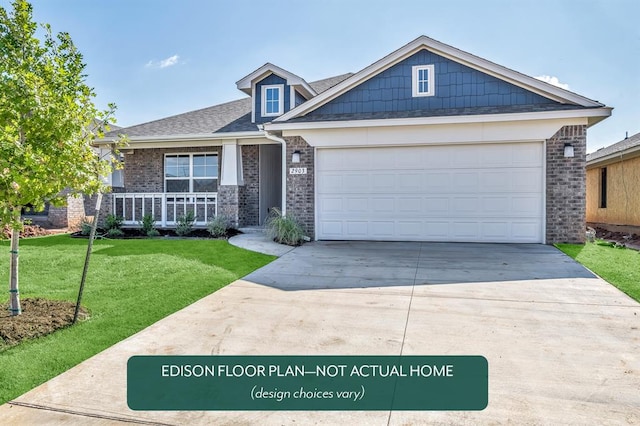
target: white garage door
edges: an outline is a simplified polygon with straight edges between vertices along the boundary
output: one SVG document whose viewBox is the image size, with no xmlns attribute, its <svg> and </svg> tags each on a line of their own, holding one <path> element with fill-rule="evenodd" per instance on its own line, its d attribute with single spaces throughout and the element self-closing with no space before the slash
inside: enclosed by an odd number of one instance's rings
<svg viewBox="0 0 640 426">
<path fill-rule="evenodd" d="M 543 242 L 543 194 L 543 143 L 510 143 L 471 145 L 323 149 L 317 150 L 317 190 L 318 238 L 326 240 L 391 240 L 489 242 Z"/>
</svg>

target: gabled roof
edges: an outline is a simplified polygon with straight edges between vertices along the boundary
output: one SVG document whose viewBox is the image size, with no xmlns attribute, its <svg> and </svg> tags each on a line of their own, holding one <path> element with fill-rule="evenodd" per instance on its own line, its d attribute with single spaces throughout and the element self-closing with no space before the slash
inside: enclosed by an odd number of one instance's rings
<svg viewBox="0 0 640 426">
<path fill-rule="evenodd" d="M 251 98 L 245 98 L 209 107 L 176 115 L 129 127 L 116 129 L 112 125 L 112 130 L 105 135 L 105 139 L 111 139 L 125 133 L 132 141 L 138 138 L 148 138 L 174 136 L 199 135 L 211 135 L 215 133 L 225 133 L 258 132 L 257 124 L 251 122 Z M 348 73 L 310 83 L 315 92 L 320 93 L 337 84 L 353 74 Z"/>
<path fill-rule="evenodd" d="M 425 36 L 421 36 L 413 41 L 388 55 L 321 94 L 275 119 L 273 123 L 285 122 L 303 116 L 327 103 L 419 51 L 425 49 L 441 56 L 497 78 L 562 104 L 574 105 L 579 108 L 602 108 L 606 105 L 577 94 L 507 68 L 440 42 Z"/>
<path fill-rule="evenodd" d="M 628 137 L 621 141 L 600 149 L 592 153 L 587 155 L 587 164 L 589 165 L 608 161 L 617 158 L 623 157 L 630 154 L 636 154 L 640 155 L 640 133 Z"/>
<path fill-rule="evenodd" d="M 261 80 L 271 74 L 275 74 L 285 79 L 288 85 L 293 86 L 308 99 L 309 99 L 317 95 L 317 93 L 305 80 L 298 76 L 277 66 L 270 63 L 267 63 L 243 78 L 236 83 L 238 89 L 250 95 L 251 95 L 253 88 L 253 83 Z"/>
</svg>

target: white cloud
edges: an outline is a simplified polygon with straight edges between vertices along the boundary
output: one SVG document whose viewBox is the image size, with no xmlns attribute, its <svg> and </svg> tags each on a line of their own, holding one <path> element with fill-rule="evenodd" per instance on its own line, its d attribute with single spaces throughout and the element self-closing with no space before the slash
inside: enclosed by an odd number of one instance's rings
<svg viewBox="0 0 640 426">
<path fill-rule="evenodd" d="M 157 61 L 150 60 L 150 61 L 146 63 L 145 67 L 148 68 L 165 68 L 170 67 L 179 63 L 180 56 L 177 54 L 162 60 L 155 62 Z"/>
<path fill-rule="evenodd" d="M 160 68 L 164 68 L 172 66 L 178 63 L 179 57 L 178 55 L 174 55 L 161 61 L 160 62 Z"/>
<path fill-rule="evenodd" d="M 546 75 L 543 75 L 539 76 L 534 77 L 537 79 L 566 90 L 569 90 L 569 85 L 564 83 L 561 83 L 557 77 L 553 76 Z"/>
</svg>

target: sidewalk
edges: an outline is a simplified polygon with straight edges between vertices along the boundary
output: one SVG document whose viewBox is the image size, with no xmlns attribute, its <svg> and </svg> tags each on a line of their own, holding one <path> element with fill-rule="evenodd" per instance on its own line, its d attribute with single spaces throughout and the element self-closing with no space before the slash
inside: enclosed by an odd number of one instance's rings
<svg viewBox="0 0 640 426">
<path fill-rule="evenodd" d="M 279 257 L 289 252 L 295 248 L 293 247 L 276 243 L 268 238 L 262 228 L 242 228 L 240 229 L 243 233 L 230 238 L 229 243 L 235 246 L 245 249 L 266 254 L 273 255 Z"/>
</svg>

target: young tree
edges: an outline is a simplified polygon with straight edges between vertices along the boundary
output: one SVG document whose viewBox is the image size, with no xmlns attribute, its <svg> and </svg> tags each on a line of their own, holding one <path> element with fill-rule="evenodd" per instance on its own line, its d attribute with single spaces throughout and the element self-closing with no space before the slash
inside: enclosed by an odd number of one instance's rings
<svg viewBox="0 0 640 426">
<path fill-rule="evenodd" d="M 68 188 L 74 193 L 92 194 L 105 189 L 101 177 L 112 171 L 110 161 L 98 158 L 91 146 L 92 139 L 102 134 L 102 128 L 116 108 L 112 103 L 106 111 L 98 111 L 93 102 L 96 93 L 85 83 L 84 65 L 82 56 L 73 43 L 68 33 L 59 33 L 54 38 L 49 25 L 42 25 L 43 42 L 35 36 L 38 26 L 33 20 L 32 6 L 26 0 L 14 0 L 10 13 L 0 6 L 0 228 L 7 223 L 11 229 L 10 309 L 13 316 L 21 313 L 18 292 L 18 247 L 19 232 L 22 228 L 21 209 L 29 204 L 37 211 L 44 209 L 45 201 L 58 206 L 66 201 L 60 192 Z"/>
</svg>

